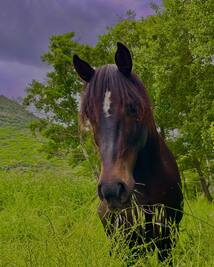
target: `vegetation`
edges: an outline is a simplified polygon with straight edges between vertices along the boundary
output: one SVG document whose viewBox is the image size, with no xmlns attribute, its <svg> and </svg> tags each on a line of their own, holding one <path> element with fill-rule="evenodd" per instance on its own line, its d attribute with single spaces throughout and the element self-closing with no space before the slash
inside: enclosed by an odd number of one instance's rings
<svg viewBox="0 0 214 267">
<path fill-rule="evenodd" d="M 111 239 L 107 239 L 97 214 L 96 179 L 99 163 L 93 144 L 93 139 L 88 131 L 84 132 L 79 130 L 78 121 L 78 109 L 82 83 L 77 77 L 71 65 L 71 56 L 76 53 L 95 66 L 113 62 L 116 42 L 121 41 L 131 49 L 134 59 L 134 70 L 143 80 L 152 100 L 155 118 L 160 131 L 177 158 L 183 182 L 185 201 L 184 216 L 181 223 L 178 243 L 173 252 L 174 266 L 198 266 L 209 267 L 214 266 L 213 252 L 214 248 L 213 238 L 214 218 L 213 208 L 211 203 L 214 185 L 213 178 L 213 160 L 212 156 L 214 140 L 213 61 L 214 50 L 213 39 L 213 16 L 214 4 L 213 0 L 199 1 L 183 1 L 165 0 L 163 8 L 153 5 L 156 12 L 154 16 L 137 20 L 131 11 L 115 25 L 100 37 L 95 47 L 80 44 L 73 40 L 74 32 L 51 37 L 48 51 L 41 58 L 53 67 L 44 83 L 34 81 L 27 87 L 27 95 L 23 103 L 28 106 L 32 105 L 46 116 L 38 121 L 32 114 L 27 113 L 22 106 L 4 97 L 0 96 L 0 249 L 1 253 L 0 266 L 113 266 L 125 266 L 131 261 L 130 252 L 120 235 L 121 247 Z M 146 258 L 139 256 L 134 266 L 161 266 L 157 261 L 157 256 L 149 254 Z M 109 254 L 110 247 L 114 247 L 111 258 Z M 27 126 L 31 122 L 32 134 Z M 167 262 L 161 265 L 168 267 Z"/>
<path fill-rule="evenodd" d="M 40 151 L 42 139 L 35 139 L 26 128 L 18 129 L 13 127 L 0 127 L 0 160 L 1 164 L 0 175 L 0 248 L 1 253 L 0 266 L 88 266 L 92 267 L 119 266 L 126 266 L 127 258 L 130 252 L 120 236 L 123 249 L 118 251 L 118 243 L 107 239 L 97 213 L 96 182 L 94 178 L 89 178 L 83 167 L 70 168 L 66 160 L 58 159 L 46 159 L 45 154 Z M 214 248 L 213 239 L 214 216 L 212 207 L 203 197 L 199 196 L 196 200 L 185 200 L 185 213 L 181 225 L 179 241 L 173 252 L 174 266 L 184 266 L 193 267 L 198 266 L 209 267 L 213 266 L 213 252 Z M 140 256 L 135 266 L 159 266 L 155 255 L 150 255 L 146 259 Z M 112 243 L 115 248 L 110 258 L 109 251 Z M 165 262 L 163 266 L 168 266 Z"/>
<path fill-rule="evenodd" d="M 152 100 L 156 121 L 162 135 L 167 141 L 178 161 L 185 185 L 185 189 L 194 195 L 199 188 L 192 180 L 196 181 L 210 203 L 212 201 L 213 183 L 213 125 L 214 103 L 213 76 L 214 71 L 213 56 L 214 52 L 213 37 L 213 28 L 214 22 L 212 12 L 214 5 L 212 0 L 200 1 L 179 1 L 165 0 L 163 9 L 154 5 L 157 14 L 145 19 L 135 20 L 134 13 L 129 11 L 127 16 L 114 26 L 108 29 L 106 33 L 100 36 L 96 46 L 92 47 L 73 41 L 74 33 L 69 33 L 58 36 L 52 36 L 50 40 L 49 51 L 42 56 L 43 60 L 52 66 L 53 70 L 47 74 L 47 80 L 44 84 L 34 80 L 27 88 L 27 95 L 24 101 L 26 105 L 33 105 L 47 114 L 49 118 L 34 125 L 34 129 L 39 128 L 50 141 L 44 149 L 51 155 L 71 153 L 73 161 L 97 163 L 95 154 L 91 145 L 92 141 L 88 132 L 81 137 L 77 121 L 78 105 L 82 84 L 78 79 L 71 65 L 71 56 L 76 53 L 95 66 L 113 62 L 116 42 L 120 41 L 126 44 L 132 51 L 134 59 L 134 69 L 144 82 Z M 190 179 L 189 173 L 193 173 L 194 179 Z M 75 161 L 75 154 L 79 160 Z M 83 144 L 87 144 L 83 150 Z"/>
<path fill-rule="evenodd" d="M 3 126 L 7 125 L 9 126 L 13 125 L 20 128 L 27 124 L 31 124 L 29 123 L 37 118 L 32 114 L 26 111 L 26 110 L 23 106 L 16 102 L 10 99 L 9 99 L 2 95 L 0 95 L 0 127 Z"/>
</svg>

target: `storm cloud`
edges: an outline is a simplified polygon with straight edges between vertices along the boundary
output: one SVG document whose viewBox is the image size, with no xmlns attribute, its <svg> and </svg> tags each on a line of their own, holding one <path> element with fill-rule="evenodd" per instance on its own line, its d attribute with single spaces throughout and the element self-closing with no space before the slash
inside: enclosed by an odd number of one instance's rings
<svg viewBox="0 0 214 267">
<path fill-rule="evenodd" d="M 152 11 L 149 5 L 149 0 L 78 0 L 8 0 L 0 2 L 0 94 L 17 97 L 24 94 L 24 89 L 29 82 L 33 79 L 37 79 L 42 80 L 45 76 L 47 68 L 41 61 L 41 56 L 48 48 L 49 37 L 54 34 L 59 34 L 74 31 L 76 35 L 76 39 L 82 43 L 96 44 L 98 35 L 104 33 L 107 26 L 112 25 L 117 22 L 119 16 L 124 15 L 128 9 L 135 10 L 138 17 L 150 15 Z"/>
</svg>

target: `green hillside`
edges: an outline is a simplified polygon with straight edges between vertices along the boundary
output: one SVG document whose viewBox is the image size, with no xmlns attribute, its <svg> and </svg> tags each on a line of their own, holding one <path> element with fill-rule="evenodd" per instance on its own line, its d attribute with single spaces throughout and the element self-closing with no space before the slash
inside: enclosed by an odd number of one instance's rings
<svg viewBox="0 0 214 267">
<path fill-rule="evenodd" d="M 98 200 L 96 196 L 96 181 L 92 175 L 88 175 L 82 163 L 71 168 L 65 159 L 47 159 L 45 154 L 40 151 L 41 144 L 46 141 L 40 137 L 35 138 L 27 127 L 18 128 L 19 123 L 31 120 L 32 116 L 22 111 L 20 107 L 9 100 L 1 97 L 1 103 L 5 103 L 8 108 L 5 116 L 7 120 L 0 126 L 0 249 L 1 253 L 0 260 L 0 266 L 38 266 L 45 267 L 50 266 L 85 267 L 127 267 L 127 259 L 131 254 L 126 243 L 121 236 L 116 235 L 120 240 L 121 247 L 112 239 L 107 239 L 97 213 Z M 213 229 L 214 222 L 213 207 L 207 203 L 204 198 L 200 197 L 192 201 L 185 199 L 185 213 L 181 225 L 178 244 L 173 251 L 173 261 L 175 267 L 193 267 L 198 266 L 209 267 L 213 266 Z M 157 261 L 156 255 L 149 255 L 145 258 L 140 256 L 136 264 L 131 266 L 157 267 L 161 266 L 168 267 L 167 263 L 160 265 Z M 111 247 L 114 248 L 110 257 L 109 251 Z M 18 109 L 20 111 L 19 116 L 15 116 Z"/>
<path fill-rule="evenodd" d="M 31 121 L 36 119 L 36 117 L 32 114 L 25 110 L 25 108 L 17 102 L 6 97 L 2 95 L 0 95 L 0 126 L 9 125 L 7 126 L 12 126 L 21 127 L 30 123 Z"/>
</svg>

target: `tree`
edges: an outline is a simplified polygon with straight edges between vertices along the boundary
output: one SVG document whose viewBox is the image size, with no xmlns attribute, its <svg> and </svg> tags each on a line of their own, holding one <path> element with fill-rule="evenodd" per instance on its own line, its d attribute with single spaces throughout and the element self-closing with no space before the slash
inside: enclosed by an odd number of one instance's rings
<svg viewBox="0 0 214 267">
<path fill-rule="evenodd" d="M 214 2 L 210 0 L 196 1 L 185 1 L 163 0 L 164 8 L 160 9 L 155 8 L 156 14 L 145 19 L 136 20 L 133 13 L 129 16 L 124 18 L 112 27 L 108 28 L 106 33 L 100 36 L 98 42 L 94 48 L 73 41 L 74 33 L 69 33 L 64 35 L 51 37 L 48 52 L 43 56 L 43 60 L 53 67 L 52 71 L 48 73 L 46 83 L 33 81 L 27 90 L 26 104 L 33 104 L 48 115 L 48 120 L 42 121 L 41 126 L 50 142 L 47 148 L 51 154 L 65 150 L 77 150 L 80 142 L 77 124 L 77 116 L 79 96 L 82 85 L 78 79 L 71 65 L 71 58 L 74 53 L 78 53 L 82 58 L 89 61 L 93 66 L 97 66 L 113 62 L 116 42 L 119 41 L 127 45 L 134 55 L 134 70 L 142 79 L 152 100 L 157 125 L 162 135 L 172 148 L 177 159 L 184 172 L 190 169 L 196 171 L 201 184 L 201 188 L 208 200 L 212 201 L 210 187 L 213 183 L 212 176 L 213 161 L 212 157 L 213 149 L 213 136 L 214 92 L 213 88 L 214 80 L 214 53 L 213 36 L 214 21 L 213 16 Z M 80 149 L 79 156 L 83 151 Z"/>
<path fill-rule="evenodd" d="M 83 145 L 81 141 L 83 137 L 80 133 L 78 125 L 78 111 L 80 92 L 83 86 L 82 82 L 78 79 L 72 66 L 71 59 L 73 54 L 77 53 L 90 60 L 90 55 L 94 52 L 92 48 L 86 45 L 82 45 L 72 40 L 74 33 L 68 33 L 63 35 L 53 36 L 50 38 L 49 51 L 42 56 L 42 60 L 47 63 L 52 67 L 51 71 L 47 73 L 46 81 L 43 83 L 33 80 L 31 84 L 27 87 L 27 95 L 24 100 L 24 105 L 33 105 L 38 110 L 46 115 L 44 118 L 31 125 L 31 130 L 39 129 L 49 142 L 44 145 L 43 149 L 47 152 L 49 156 L 63 156 L 68 153 L 72 154 L 72 158 L 73 164 L 78 161 L 83 161 L 87 157 L 87 161 L 90 156 L 83 152 Z M 84 138 L 90 138 L 90 134 L 84 134 Z M 91 159 L 95 159 L 92 155 L 92 150 L 88 149 L 91 154 Z"/>
<path fill-rule="evenodd" d="M 212 182 L 211 178 L 212 155 L 211 130 L 213 119 L 213 72 L 213 47 L 213 19 L 212 15 L 213 5 L 213 1 L 178 1 L 166 0 L 164 3 L 165 7 L 162 11 L 156 8 L 156 15 L 137 21 L 124 20 L 108 30 L 106 34 L 102 35 L 98 42 L 97 47 L 102 55 L 106 55 L 106 62 L 112 60 L 114 45 L 117 40 L 123 42 L 131 48 L 134 56 L 134 68 L 145 84 L 152 99 L 156 121 L 162 135 L 171 146 L 180 164 L 184 158 L 188 159 L 184 165 L 186 170 L 193 169 L 197 171 L 202 190 L 209 201 L 213 201 L 209 190 L 209 186 Z"/>
</svg>

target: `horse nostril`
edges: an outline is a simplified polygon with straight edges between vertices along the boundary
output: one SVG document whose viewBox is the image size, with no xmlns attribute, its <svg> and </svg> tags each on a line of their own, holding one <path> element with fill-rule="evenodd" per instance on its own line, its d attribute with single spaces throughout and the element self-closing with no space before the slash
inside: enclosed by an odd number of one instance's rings
<svg viewBox="0 0 214 267">
<path fill-rule="evenodd" d="M 121 202 L 121 203 L 125 203 L 129 198 L 130 195 L 129 192 L 127 185 L 124 183 L 119 183 L 119 191 L 118 196 Z"/>
<path fill-rule="evenodd" d="M 125 192 L 125 188 L 124 184 L 119 182 L 117 185 L 117 196 L 119 199 L 124 192 Z"/>
<path fill-rule="evenodd" d="M 124 183 L 120 182 L 108 183 L 110 182 L 103 182 L 98 185 L 98 195 L 101 200 L 105 199 L 108 203 L 109 202 L 112 200 L 116 200 L 122 202 L 124 202 L 124 198 L 125 200 L 128 193 L 128 189 L 127 191 L 126 186 Z"/>
</svg>

